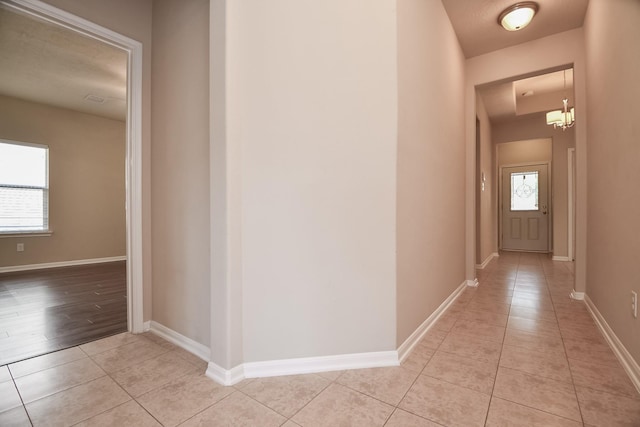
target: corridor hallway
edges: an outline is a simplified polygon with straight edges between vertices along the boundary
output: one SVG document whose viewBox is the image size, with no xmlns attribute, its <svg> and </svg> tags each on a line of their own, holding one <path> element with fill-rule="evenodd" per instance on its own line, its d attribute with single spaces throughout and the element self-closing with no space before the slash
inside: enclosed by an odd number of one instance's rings
<svg viewBox="0 0 640 427">
<path fill-rule="evenodd" d="M 426 427 L 433 426 L 640 426 L 640 397 L 596 327 L 582 302 L 569 300 L 573 282 L 572 263 L 551 262 L 546 255 L 505 253 L 479 273 L 480 287 L 466 288 L 400 367 L 365 369 L 246 380 L 232 387 L 223 387 L 204 377 L 207 363 L 152 334 L 121 334 L 48 355 L 0 367 L 0 425 L 167 426 L 361 426 Z"/>
</svg>

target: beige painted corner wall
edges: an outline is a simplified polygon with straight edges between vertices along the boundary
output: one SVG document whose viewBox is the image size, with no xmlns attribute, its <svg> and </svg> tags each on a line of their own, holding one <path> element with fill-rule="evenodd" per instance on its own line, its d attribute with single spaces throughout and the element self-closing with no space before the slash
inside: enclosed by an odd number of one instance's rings
<svg viewBox="0 0 640 427">
<path fill-rule="evenodd" d="M 230 198 L 241 205 L 241 244 L 244 351 L 244 362 L 390 350 L 395 350 L 395 221 L 397 112 L 396 37 L 395 0 L 357 1 L 329 0 L 311 2 L 249 0 L 227 3 L 228 148 L 235 160 L 241 189 L 231 188 Z"/>
<path fill-rule="evenodd" d="M 637 103 L 640 98 L 640 57 L 637 42 L 640 38 L 640 2 L 632 0 L 591 0 L 586 16 L 585 31 L 589 104 L 587 113 L 589 118 L 588 171 L 589 202 L 588 209 L 587 294 L 635 360 L 640 364 L 640 319 L 632 317 L 630 306 L 630 290 L 640 293 L 640 204 L 636 185 L 640 180 L 640 168 L 637 163 L 640 158 L 640 110 Z"/>
<path fill-rule="evenodd" d="M 553 250 L 553 256 L 562 257 L 568 257 L 568 148 L 575 148 L 575 128 L 570 128 L 564 131 L 555 128 L 546 124 L 545 112 L 521 116 L 510 121 L 494 124 L 493 129 L 493 144 L 500 144 L 515 141 L 529 140 L 541 138 L 552 138 L 551 168 L 552 190 L 552 202 L 551 207 L 553 214 L 552 224 L 553 236 L 552 240 Z M 539 155 L 534 147 L 532 152 L 524 151 L 523 155 L 537 156 L 535 160 L 543 160 L 546 155 Z M 517 159 L 505 160 L 502 164 L 517 163 Z M 576 116 L 580 119 L 580 112 L 576 110 Z"/>
<path fill-rule="evenodd" d="M 482 264 L 493 254 L 498 252 L 497 235 L 497 197 L 498 189 L 495 171 L 495 152 L 492 140 L 492 126 L 481 97 L 476 97 L 476 114 L 480 124 L 480 140 L 479 161 L 480 171 L 476 173 L 481 180 L 476 182 L 476 195 L 480 194 L 479 201 L 476 197 L 476 224 L 477 228 L 476 233 L 476 264 Z M 481 178 L 483 172 L 485 180 L 483 190 Z"/>
<path fill-rule="evenodd" d="M 151 317 L 151 299 L 152 285 L 151 262 L 152 247 L 151 238 L 151 89 L 151 51 L 152 29 L 151 25 L 153 0 L 108 0 L 44 0 L 44 2 L 133 39 L 142 43 L 143 47 L 142 82 L 142 236 L 143 262 L 143 320 L 148 321 Z"/>
<path fill-rule="evenodd" d="M 172 0 L 155 0 L 153 7 L 153 69 L 152 144 L 153 278 L 153 320 L 203 345 L 208 345 L 210 340 L 209 315 L 210 306 L 209 295 L 210 280 L 209 246 L 209 0 L 194 0 L 187 2 Z"/>
<path fill-rule="evenodd" d="M 465 159 L 464 128 L 460 120 L 464 113 L 464 58 L 446 12 L 440 2 L 416 0 L 397 1 L 398 13 L 398 114 L 397 227 L 397 320 L 396 345 L 400 346 L 464 280 L 465 228 Z"/>
<path fill-rule="evenodd" d="M 0 267 L 126 256 L 125 194 L 125 123 L 96 116 L 6 97 L 0 95 L 0 138 L 22 142 L 42 144 L 49 146 L 49 224 L 54 233 L 50 236 L 0 238 Z M 24 243 L 24 252 L 16 252 L 16 243 Z"/>
</svg>

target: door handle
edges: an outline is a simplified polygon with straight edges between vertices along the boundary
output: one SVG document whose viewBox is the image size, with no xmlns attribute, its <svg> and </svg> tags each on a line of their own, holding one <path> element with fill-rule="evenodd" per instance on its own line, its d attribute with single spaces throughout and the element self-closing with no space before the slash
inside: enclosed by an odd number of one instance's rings
<svg viewBox="0 0 640 427">
<path fill-rule="evenodd" d="M 547 213 L 547 207 L 546 205 L 542 205 L 542 214 L 546 215 Z"/>
</svg>

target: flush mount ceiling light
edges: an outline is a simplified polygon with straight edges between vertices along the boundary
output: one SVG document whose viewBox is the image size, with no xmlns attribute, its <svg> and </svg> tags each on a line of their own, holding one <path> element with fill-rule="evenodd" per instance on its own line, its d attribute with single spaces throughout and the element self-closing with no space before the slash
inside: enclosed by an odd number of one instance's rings
<svg viewBox="0 0 640 427">
<path fill-rule="evenodd" d="M 504 28 L 509 31 L 517 31 L 522 29 L 529 24 L 538 10 L 539 6 L 536 2 L 528 1 L 514 4 L 503 11 L 498 18 L 498 23 Z"/>
</svg>

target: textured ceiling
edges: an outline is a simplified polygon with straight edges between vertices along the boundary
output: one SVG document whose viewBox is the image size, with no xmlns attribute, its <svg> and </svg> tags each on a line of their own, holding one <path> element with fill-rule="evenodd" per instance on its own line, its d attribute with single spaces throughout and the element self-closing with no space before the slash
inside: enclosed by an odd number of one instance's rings
<svg viewBox="0 0 640 427">
<path fill-rule="evenodd" d="M 518 2 L 518 0 L 441 0 L 451 21 L 465 56 L 468 58 L 572 29 L 582 27 L 589 0 L 535 0 L 539 5 L 539 10 L 531 23 L 522 30 L 514 32 L 506 31 L 498 24 L 497 19 L 500 13 L 509 6 Z"/>
<path fill-rule="evenodd" d="M 0 80 L 0 94 L 120 120 L 126 120 L 126 86 L 127 56 L 124 51 L 94 39 L 83 36 L 71 30 L 18 13 L 5 7 L 0 7 Z M 86 100 L 88 94 L 105 99 L 102 103 Z"/>
</svg>

